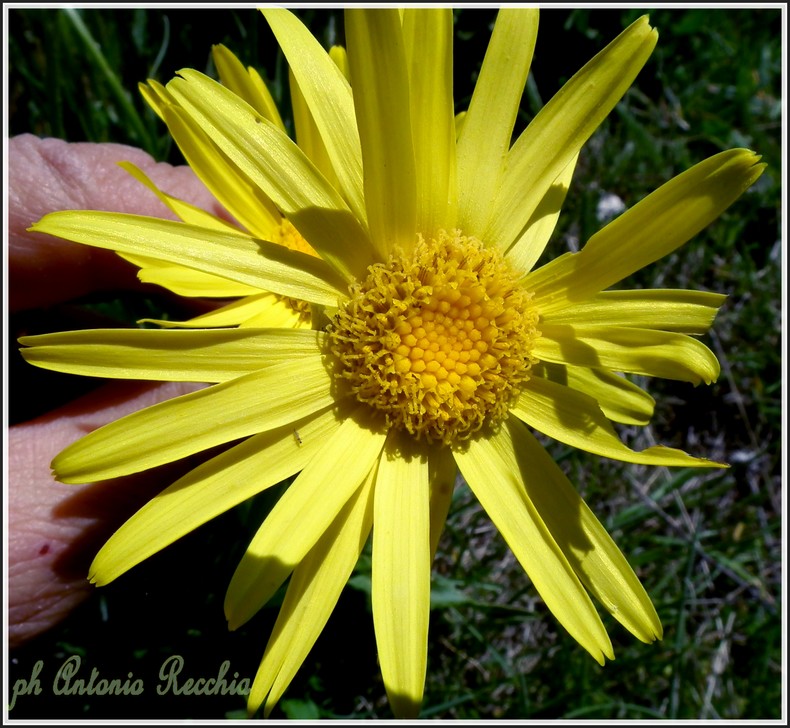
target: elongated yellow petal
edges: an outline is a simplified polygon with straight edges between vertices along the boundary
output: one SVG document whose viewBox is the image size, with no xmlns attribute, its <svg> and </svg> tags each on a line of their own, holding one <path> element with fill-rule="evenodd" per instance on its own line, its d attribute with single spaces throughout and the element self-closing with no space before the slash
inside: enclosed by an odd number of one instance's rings
<svg viewBox="0 0 790 728">
<path fill-rule="evenodd" d="M 490 223 L 483 239 L 505 251 L 517 240 L 548 190 L 630 86 L 649 57 L 657 41 L 657 34 L 644 16 L 636 21 L 574 75 L 538 114 L 524 131 L 508 153 L 501 188 L 494 201 Z"/>
<path fill-rule="evenodd" d="M 582 301 L 618 282 L 632 273 L 672 252 L 712 222 L 758 179 L 766 165 L 758 163 L 760 157 L 745 149 L 733 149 L 713 156 L 672 179 L 592 236 L 579 253 L 562 256 L 530 274 L 525 280 L 525 285 L 536 294 L 535 301 L 545 315 L 572 302 Z"/>
<path fill-rule="evenodd" d="M 394 429 L 390 434 L 379 467 L 375 485 L 371 583 L 373 618 L 382 676 L 392 710 L 397 718 L 417 718 L 422 701 L 427 663 L 427 643 L 430 606 L 430 500 L 428 460 L 424 455 L 410 446 L 411 442 Z"/>
<path fill-rule="evenodd" d="M 90 580 L 100 586 L 109 583 L 139 563 L 211 519 L 267 488 L 277 484 L 302 469 L 341 424 L 334 410 L 325 410 L 318 414 L 249 438 L 199 466 L 178 480 L 146 504 L 114 533 L 95 557 L 89 572 Z"/>
<path fill-rule="evenodd" d="M 345 78 L 348 80 L 350 75 L 347 52 L 343 46 L 335 45 L 330 48 L 329 53 L 330 57 L 337 66 Z"/>
<path fill-rule="evenodd" d="M 47 233 L 76 242 L 101 248 L 152 257 L 204 271 L 262 289 L 323 305 L 336 306 L 339 297 L 344 295 L 343 284 L 336 274 L 320 259 L 277 244 L 248 237 L 241 233 L 221 232 L 173 221 L 125 214 L 94 211 L 62 211 L 48 214 L 29 229 Z"/>
<path fill-rule="evenodd" d="M 140 268 L 137 275 L 141 282 L 159 285 L 179 295 L 189 297 L 209 297 L 230 298 L 260 294 L 261 289 L 183 266 L 162 261 L 154 258 L 118 252 L 119 256 Z"/>
<path fill-rule="evenodd" d="M 377 461 L 384 445 L 385 434 L 371 429 L 367 411 L 359 411 L 345 419 L 341 426 L 312 459 L 271 511 L 254 538 L 234 573 L 225 600 L 225 612 L 231 630 L 238 628 L 254 615 L 267 601 L 330 526 L 343 507 L 360 487 Z"/>
<path fill-rule="evenodd" d="M 371 239 L 381 258 L 386 259 L 396 245 L 408 251 L 416 241 L 416 198 L 414 150 L 412 140 L 408 72 L 398 10 L 389 8 L 363 9 L 348 8 L 345 12 L 345 24 L 352 86 L 364 168 L 364 188 Z"/>
<path fill-rule="evenodd" d="M 147 83 L 139 83 L 138 88 L 144 99 L 159 117 L 164 121 L 164 117 L 163 110 L 165 106 L 176 102 L 165 87 L 154 79 L 148 79 Z"/>
<path fill-rule="evenodd" d="M 498 190 L 518 110 L 526 82 L 534 50 L 538 26 L 538 10 L 500 8 L 468 110 L 463 118 L 463 127 L 458 136 L 458 178 L 459 226 L 467 233 L 483 239 L 492 211 L 491 203 Z"/>
<path fill-rule="evenodd" d="M 269 293 L 263 293 L 246 297 L 209 312 L 185 321 L 179 321 L 156 319 L 143 319 L 137 323 L 151 323 L 164 328 L 215 328 L 240 326 L 258 328 L 294 328 L 299 326 L 300 317 L 292 308 L 287 305 L 282 297 Z"/>
<path fill-rule="evenodd" d="M 638 386 L 622 376 L 604 369 L 597 369 L 541 362 L 533 368 L 534 376 L 547 379 L 585 393 L 594 398 L 605 415 L 611 420 L 625 424 L 645 425 L 649 422 L 654 412 L 655 400 L 646 392 Z"/>
<path fill-rule="evenodd" d="M 714 354 L 701 342 L 683 334 L 638 328 L 541 323 L 541 336 L 536 341 L 533 352 L 540 359 L 558 363 L 564 363 L 593 368 L 605 368 L 616 371 L 690 382 L 696 385 L 703 381 L 708 384 L 716 380 L 720 371 L 719 363 Z"/>
<path fill-rule="evenodd" d="M 513 269 L 523 276 L 530 272 L 544 251 L 554 231 L 567 193 L 570 186 L 578 156 L 573 158 L 547 191 L 528 223 L 525 231 L 509 250 L 506 257 Z"/>
<path fill-rule="evenodd" d="M 238 228 L 202 209 L 181 200 L 161 191 L 140 169 L 130 162 L 121 161 L 118 165 L 144 185 L 156 195 L 160 201 L 164 204 L 183 221 L 188 223 L 222 231 L 231 231 L 236 232 Z"/>
<path fill-rule="evenodd" d="M 252 68 L 247 69 L 235 55 L 225 45 L 220 44 L 212 46 L 212 57 L 222 83 L 243 99 L 258 112 L 285 132 L 285 128 L 278 109 L 268 89 L 258 73 Z"/>
<path fill-rule="evenodd" d="M 183 109 L 174 104 L 162 108 L 163 117 L 170 132 L 190 166 L 216 198 L 248 232 L 263 239 L 269 239 L 281 225 L 282 215 L 271 200 L 216 146 L 208 135 Z"/>
<path fill-rule="evenodd" d="M 241 321 L 239 325 L 243 328 L 291 328 L 298 329 L 302 328 L 311 329 L 311 323 L 310 316 L 303 316 L 281 297 L 272 295 L 259 300 L 251 316 L 247 319 Z"/>
<path fill-rule="evenodd" d="M 462 132 L 463 125 L 466 115 L 467 111 L 463 111 L 456 114 L 455 119 L 456 141 L 458 141 Z"/>
<path fill-rule="evenodd" d="M 709 460 L 695 458 L 678 449 L 661 446 L 656 446 L 637 452 L 626 446 L 617 435 L 595 400 L 587 394 L 539 377 L 533 377 L 524 385 L 516 402 L 511 408 L 511 412 L 527 424 L 561 442 L 598 455 L 628 462 L 653 465 L 695 467 L 727 467 Z"/>
<path fill-rule="evenodd" d="M 604 291 L 585 301 L 571 304 L 566 308 L 542 316 L 547 323 L 577 323 L 583 325 L 625 326 L 649 329 L 656 329 L 688 334 L 704 334 L 709 330 L 719 308 L 726 299 L 725 295 L 708 292 L 688 290 L 647 289 L 643 290 Z"/>
<path fill-rule="evenodd" d="M 648 643 L 662 637 L 661 623 L 649 597 L 623 555 L 604 528 L 550 456 L 526 428 L 513 426 L 507 427 L 513 440 L 515 453 L 528 497 L 540 514 L 553 537 L 588 590 L 613 616 L 640 640 Z"/>
<path fill-rule="evenodd" d="M 336 64 L 304 25 L 289 11 L 279 8 L 270 8 L 260 10 L 268 22 L 287 60 L 306 102 L 324 145 L 338 182 L 340 192 L 357 219 L 364 222 L 367 216 L 363 191 L 362 157 L 351 89 L 346 78 Z"/>
<path fill-rule="evenodd" d="M 289 70 L 289 84 L 296 140 L 300 148 L 329 183 L 338 188 L 339 182 L 331 161 L 318 129 L 292 70 Z"/>
<path fill-rule="evenodd" d="M 154 405 L 110 423 L 88 434 L 59 453 L 51 463 L 57 479 L 67 483 L 84 483 L 116 477 L 152 468 L 236 439 L 276 428 L 300 419 L 332 403 L 332 379 L 318 355 L 301 358 L 297 366 L 290 362 L 269 367 L 259 371 Z"/>
<path fill-rule="evenodd" d="M 510 419 L 507 427 L 503 427 L 493 437 L 470 440 L 468 448 L 455 450 L 454 456 L 463 476 L 523 567 L 547 606 L 564 627 L 601 665 L 606 657 L 613 659 L 611 642 L 589 597 L 563 551 L 555 540 L 537 508 L 525 490 L 511 429 L 524 426 Z"/>
<path fill-rule="evenodd" d="M 451 503 L 457 474 L 457 466 L 449 448 L 442 447 L 431 451 L 429 457 L 430 509 L 430 530 L 431 562 L 435 556 Z"/>
<path fill-rule="evenodd" d="M 323 535 L 295 569 L 288 586 L 284 600 L 248 697 L 248 713 L 254 714 L 265 699 L 264 717 L 267 717 L 290 683 L 326 624 L 357 561 L 370 532 L 373 519 L 373 484 L 375 477 L 375 467 L 363 485 L 349 500 Z"/>
<path fill-rule="evenodd" d="M 403 32 L 409 75 L 409 92 L 415 167 L 416 197 L 416 229 L 428 239 L 436 236 L 439 230 L 455 230 L 457 192 L 456 187 L 455 130 L 453 92 L 453 21 L 452 8 L 441 9 L 406 8 L 403 15 Z"/>
<path fill-rule="evenodd" d="M 324 179 L 294 142 L 230 91 L 211 79 L 191 69 L 180 71 L 182 77 L 170 81 L 168 88 L 192 118 L 203 127 L 217 145 L 244 174 L 268 196 L 317 252 L 347 281 L 364 276 L 367 266 L 373 262 L 373 251 L 362 223 L 349 209 L 339 193 Z"/>
<path fill-rule="evenodd" d="M 206 331 L 95 329 L 22 337 L 19 341 L 25 348 L 20 351 L 28 362 L 42 368 L 69 373 L 112 378 L 173 381 L 220 382 L 229 380 L 275 364 L 298 361 L 303 357 L 320 354 L 324 335 L 315 331 L 236 329 Z"/>
</svg>

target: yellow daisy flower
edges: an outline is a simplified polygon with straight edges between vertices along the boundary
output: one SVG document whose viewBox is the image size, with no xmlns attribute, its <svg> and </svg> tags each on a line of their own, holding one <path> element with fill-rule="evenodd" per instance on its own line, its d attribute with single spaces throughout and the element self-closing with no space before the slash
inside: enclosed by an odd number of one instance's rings
<svg viewBox="0 0 790 728">
<path fill-rule="evenodd" d="M 650 599 L 621 552 L 529 429 L 597 455 L 635 463 L 668 466 L 721 467 L 661 445 L 634 452 L 620 440 L 611 422 L 645 425 L 652 416 L 654 400 L 622 373 L 710 383 L 720 373 L 716 357 L 694 335 L 706 333 L 724 296 L 683 290 L 607 290 L 628 275 L 672 252 L 716 218 L 758 178 L 763 168 L 754 152 L 739 148 L 713 156 L 671 180 L 595 234 L 582 249 L 535 268 L 555 225 L 581 147 L 626 91 L 652 52 L 658 35 L 643 16 L 571 78 L 511 145 L 514 122 L 532 57 L 539 17 L 535 9 L 501 9 L 469 108 L 457 128 L 452 90 L 452 10 L 347 9 L 346 32 L 350 83 L 309 31 L 288 10 L 263 10 L 299 86 L 335 176 L 331 178 L 274 124 L 239 95 L 194 70 L 185 70 L 163 90 L 183 124 L 198 130 L 293 224 L 319 257 L 228 230 L 208 231 L 197 225 L 103 213 L 60 212 L 46 216 L 32 229 L 127 254 L 147 256 L 311 303 L 313 328 L 70 332 L 25 338 L 24 356 L 37 365 L 86 375 L 209 382 L 214 386 L 142 410 L 89 434 L 56 456 L 52 467 L 63 482 L 82 483 L 136 472 L 241 439 L 182 478 L 142 508 L 102 547 L 89 572 L 94 583 L 104 585 L 204 522 L 268 487 L 297 475 L 257 532 L 232 578 L 224 606 L 231 630 L 247 622 L 290 576 L 286 595 L 249 697 L 249 711 L 271 712 L 321 632 L 372 530 L 372 605 L 381 671 L 393 711 L 402 718 L 419 714 L 426 671 L 431 563 L 448 510 L 458 469 L 560 623 L 600 663 L 613 656 L 612 646 L 592 598 L 644 643 L 661 637 L 662 627 Z"/>
</svg>

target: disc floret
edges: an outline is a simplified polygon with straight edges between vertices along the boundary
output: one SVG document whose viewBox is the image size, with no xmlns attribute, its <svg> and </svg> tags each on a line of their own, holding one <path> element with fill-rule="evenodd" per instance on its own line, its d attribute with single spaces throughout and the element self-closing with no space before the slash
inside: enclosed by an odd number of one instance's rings
<svg viewBox="0 0 790 728">
<path fill-rule="evenodd" d="M 283 217 L 278 228 L 272 231 L 272 241 L 280 244 L 287 248 L 313 256 L 318 257 L 316 252 L 288 219 Z M 310 304 L 300 299 L 289 297 L 283 297 L 284 302 L 297 314 L 302 322 L 309 324 L 311 317 Z"/>
</svg>

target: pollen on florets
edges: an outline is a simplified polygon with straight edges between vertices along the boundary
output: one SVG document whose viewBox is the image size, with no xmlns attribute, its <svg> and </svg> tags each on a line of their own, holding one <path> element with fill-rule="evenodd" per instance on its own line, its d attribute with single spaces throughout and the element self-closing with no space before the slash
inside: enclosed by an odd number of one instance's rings
<svg viewBox="0 0 790 728">
<path fill-rule="evenodd" d="M 289 220 L 282 218 L 279 228 L 275 229 L 272 234 L 272 241 L 280 244 L 287 248 L 318 257 L 317 253 L 304 238 Z M 284 302 L 299 316 L 300 321 L 309 323 L 311 316 L 311 309 L 309 303 L 299 299 L 288 297 L 283 297 Z"/>
<path fill-rule="evenodd" d="M 477 238 L 442 232 L 434 240 L 419 239 L 411 254 L 395 254 L 385 263 L 369 266 L 367 279 L 351 284 L 349 300 L 341 306 L 329 329 L 330 349 L 337 359 L 337 376 L 350 387 L 356 398 L 383 413 L 388 426 L 403 429 L 417 438 L 449 444 L 467 439 L 487 424 L 498 424 L 506 417 L 509 406 L 536 361 L 531 349 L 538 334 L 538 313 L 530 304 L 531 294 L 522 288 L 498 251 L 485 247 Z"/>
</svg>

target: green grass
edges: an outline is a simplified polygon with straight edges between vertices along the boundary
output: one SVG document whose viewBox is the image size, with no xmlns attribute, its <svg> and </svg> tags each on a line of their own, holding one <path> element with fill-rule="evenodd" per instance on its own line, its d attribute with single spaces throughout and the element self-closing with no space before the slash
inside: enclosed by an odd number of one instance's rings
<svg viewBox="0 0 790 728">
<path fill-rule="evenodd" d="M 553 443 L 547 445 L 632 563 L 656 604 L 665 629 L 664 641 L 643 646 L 607 617 L 617 659 L 602 669 L 562 631 L 465 485 L 458 487 L 435 569 L 424 717 L 536 719 L 779 719 L 782 715 L 782 554 L 781 277 L 781 10 L 659 9 L 649 13 L 660 34 L 658 47 L 631 90 L 585 147 L 549 254 L 575 249 L 602 225 L 596 210 L 604 195 L 614 195 L 628 206 L 691 165 L 725 148 L 748 145 L 770 165 L 760 181 L 716 222 L 675 253 L 624 282 L 629 287 L 691 287 L 727 293 L 729 298 L 707 342 L 723 363 L 721 379 L 709 388 L 662 381 L 642 382 L 659 402 L 649 428 L 622 428 L 623 437 L 637 449 L 659 442 L 732 464 L 727 471 L 650 468 L 597 459 Z M 38 658 L 52 671 L 71 653 L 109 677 L 141 676 L 150 689 L 144 698 L 61 697 L 48 701 L 21 700 L 13 718 L 185 718 L 238 717 L 244 699 L 154 695 L 159 666 L 172 653 L 184 656 L 186 677 L 212 676 L 225 659 L 240 676 L 253 676 L 276 613 L 276 602 L 236 633 L 227 633 L 222 612 L 223 592 L 248 539 L 273 501 L 268 493 L 213 521 L 102 590 L 59 627 L 14 653 L 9 677 L 25 676 Z M 179 153 L 135 89 L 148 76 L 164 82 L 186 65 L 212 74 L 210 44 L 222 42 L 267 75 L 279 100 L 286 102 L 283 65 L 262 18 L 253 11 L 121 10 L 87 11 L 9 10 L 9 130 L 76 140 L 111 141 L 141 146 L 158 159 L 180 163 Z M 377 667 L 368 592 L 369 561 L 365 556 L 325 631 L 274 715 L 294 718 L 390 718 Z M 519 122 L 522 128 L 570 75 L 644 10 L 544 10 L 533 69 Z M 458 11 L 455 80 L 458 111 L 465 107 L 488 39 L 492 10 Z M 342 13 L 303 9 L 301 14 L 324 43 L 342 41 Z M 113 310 L 121 317 L 149 304 L 122 300 Z"/>
</svg>

